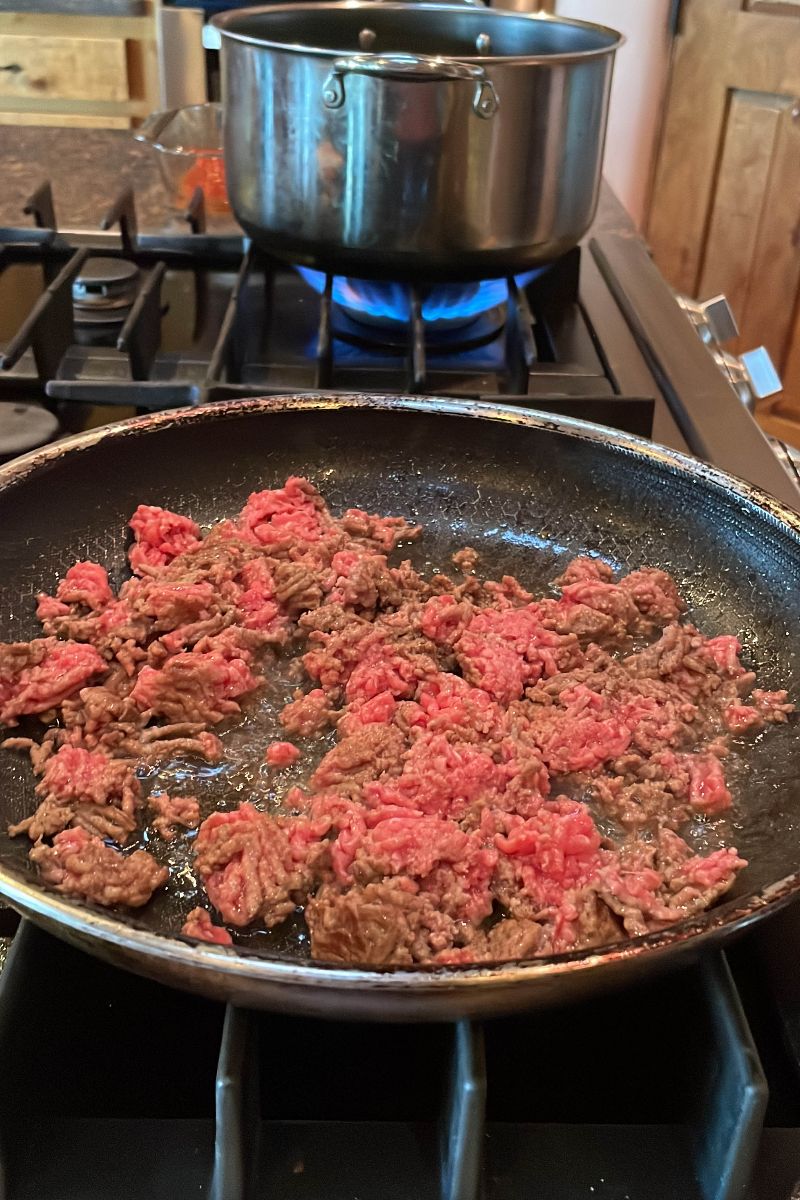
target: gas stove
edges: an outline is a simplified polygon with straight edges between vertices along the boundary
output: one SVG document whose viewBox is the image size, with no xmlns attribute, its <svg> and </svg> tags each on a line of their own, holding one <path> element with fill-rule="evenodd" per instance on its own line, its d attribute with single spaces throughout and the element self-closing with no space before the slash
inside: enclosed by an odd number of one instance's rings
<svg viewBox="0 0 800 1200">
<path fill-rule="evenodd" d="M 530 1193 L 556 1200 L 789 1200 L 800 1196 L 800 910 L 793 908 L 744 936 L 731 950 L 592 1004 L 488 1022 L 432 1026 L 354 1025 L 248 1012 L 172 991 L 101 964 L 0 909 L 0 1196 L 3 1200 L 204 1196 L 225 1200 L 271 1195 L 304 1200 L 516 1199 Z M 299 392 L 405 392 L 497 401 L 595 421 L 701 456 L 800 507 L 795 461 L 764 438 L 714 354 L 713 312 L 690 311 L 672 295 L 613 199 L 605 195 L 595 227 L 580 246 L 543 272 L 463 287 L 387 286 L 293 269 L 261 255 L 235 230 L 206 232 L 201 193 L 192 198 L 183 228 L 140 234 L 133 193 L 123 192 L 93 230 L 59 231 L 47 185 L 31 198 L 18 226 L 0 229 L 0 452 L 6 458 L 66 434 L 132 414 L 245 396 Z"/>
<path fill-rule="evenodd" d="M 48 439 L 132 414 L 235 397 L 311 391 L 405 392 L 497 401 L 595 421 L 705 457 L 793 504 L 800 503 L 796 481 L 789 476 L 655 268 L 615 200 L 605 193 L 598 220 L 583 244 L 545 270 L 475 285 L 435 287 L 377 284 L 295 269 L 261 255 L 236 229 L 207 233 L 202 192 L 194 193 L 182 226 L 163 233 L 139 233 L 134 192 L 123 190 L 92 230 L 59 231 L 51 191 L 46 183 L 29 199 L 18 226 L 0 228 L 0 453 L 7 457 Z"/>
</svg>

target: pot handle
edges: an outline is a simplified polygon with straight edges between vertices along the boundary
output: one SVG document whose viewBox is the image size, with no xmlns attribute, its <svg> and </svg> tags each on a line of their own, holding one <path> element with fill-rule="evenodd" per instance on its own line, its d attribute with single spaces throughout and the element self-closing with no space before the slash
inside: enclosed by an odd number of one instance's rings
<svg viewBox="0 0 800 1200">
<path fill-rule="evenodd" d="M 500 106 L 492 81 L 487 78 L 483 66 L 429 56 L 397 53 L 381 55 L 369 54 L 356 54 L 335 60 L 333 69 L 323 85 L 322 98 L 326 107 L 336 109 L 344 105 L 345 93 L 343 77 L 348 74 L 364 74 L 389 79 L 424 82 L 455 80 L 473 81 L 476 85 L 473 107 L 478 116 L 485 119 L 492 117 Z"/>
</svg>

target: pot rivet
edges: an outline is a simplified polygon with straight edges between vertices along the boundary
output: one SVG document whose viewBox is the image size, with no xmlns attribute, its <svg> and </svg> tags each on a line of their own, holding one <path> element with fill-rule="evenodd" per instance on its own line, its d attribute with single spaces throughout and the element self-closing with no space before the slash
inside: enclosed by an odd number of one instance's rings
<svg viewBox="0 0 800 1200">
<path fill-rule="evenodd" d="M 333 109 L 341 107 L 344 101 L 344 88 L 341 76 L 334 72 L 332 72 L 325 81 L 322 88 L 322 99 L 325 106 Z"/>
<path fill-rule="evenodd" d="M 374 30 L 367 28 L 363 28 L 358 35 L 358 40 L 359 48 L 363 51 L 371 51 L 376 41 L 376 34 Z"/>
<path fill-rule="evenodd" d="M 487 119 L 493 117 L 499 106 L 498 99 L 492 81 L 484 79 L 478 86 L 473 102 L 473 109 L 480 118 Z"/>
<path fill-rule="evenodd" d="M 479 54 L 484 55 L 491 53 L 491 38 L 489 34 L 485 33 L 479 33 L 476 39 L 475 46 Z"/>
</svg>

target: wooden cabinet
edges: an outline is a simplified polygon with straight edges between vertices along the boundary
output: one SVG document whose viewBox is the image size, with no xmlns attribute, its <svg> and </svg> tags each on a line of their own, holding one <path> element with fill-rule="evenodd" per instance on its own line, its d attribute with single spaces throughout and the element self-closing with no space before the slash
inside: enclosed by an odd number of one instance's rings
<svg viewBox="0 0 800 1200">
<path fill-rule="evenodd" d="M 92 6 L 84 3 L 82 12 L 60 12 L 0 11 L 0 124 L 79 125 L 101 127 L 126 127 L 159 107 L 161 90 L 159 60 L 159 0 L 141 0 L 134 15 L 98 15 L 88 12 Z"/>
<path fill-rule="evenodd" d="M 761 404 L 758 415 L 765 426 L 800 444 L 800 0 L 682 0 L 646 231 L 656 262 L 675 289 L 703 299 L 724 291 L 737 318 L 742 335 L 732 347 L 734 353 L 765 344 L 785 384 L 782 396 Z"/>
</svg>

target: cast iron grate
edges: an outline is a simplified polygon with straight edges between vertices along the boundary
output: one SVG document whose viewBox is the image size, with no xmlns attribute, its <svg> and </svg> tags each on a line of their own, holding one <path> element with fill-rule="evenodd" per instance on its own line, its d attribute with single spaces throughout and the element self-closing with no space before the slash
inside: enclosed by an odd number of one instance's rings
<svg viewBox="0 0 800 1200">
<path fill-rule="evenodd" d="M 771 1188 L 785 1180 L 790 1148 L 800 1151 L 800 1129 L 763 1128 L 768 1086 L 725 957 L 718 954 L 658 981 L 581 1005 L 480 1024 L 406 1026 L 338 1023 L 238 1010 L 163 987 L 101 964 L 24 922 L 0 977 L 0 1193 L 4 1200 L 83 1200 L 94 1195 L 131 1200 L 192 1195 L 228 1200 L 278 1195 L 287 1200 L 417 1198 L 421 1200 L 498 1200 L 532 1194 L 563 1200 L 581 1196 L 641 1200 L 730 1200 L 744 1196 L 788 1200 L 789 1193 Z"/>
<path fill-rule="evenodd" d="M 513 277 L 507 280 L 508 300 L 497 336 L 487 336 L 454 351 L 435 339 L 422 315 L 422 289 L 411 285 L 405 346 L 361 347 L 333 300 L 333 277 L 327 276 L 320 296 L 291 269 L 261 254 L 242 236 L 211 236 L 206 232 L 202 192 L 198 188 L 184 216 L 185 230 L 161 235 L 140 234 L 132 190 L 126 190 L 114 200 L 93 235 L 60 233 L 51 191 L 45 183 L 24 207 L 33 226 L 0 230 L 0 272 L 34 264 L 42 269 L 42 291 L 4 345 L 0 362 L 0 396 L 46 395 L 50 401 L 133 407 L 141 411 L 204 403 L 239 396 L 314 391 L 387 390 L 524 403 L 567 415 L 587 418 L 648 436 L 652 429 L 653 397 L 626 395 L 604 360 L 599 341 L 579 300 L 580 248 L 521 288 Z M 139 292 L 110 352 L 78 348 L 71 289 L 87 259 L 98 254 L 124 257 L 140 267 Z M 185 307 L 194 340 L 177 351 L 165 345 L 163 334 L 167 312 L 173 325 Z M 175 286 L 177 276 L 192 274 L 191 294 Z"/>
</svg>

